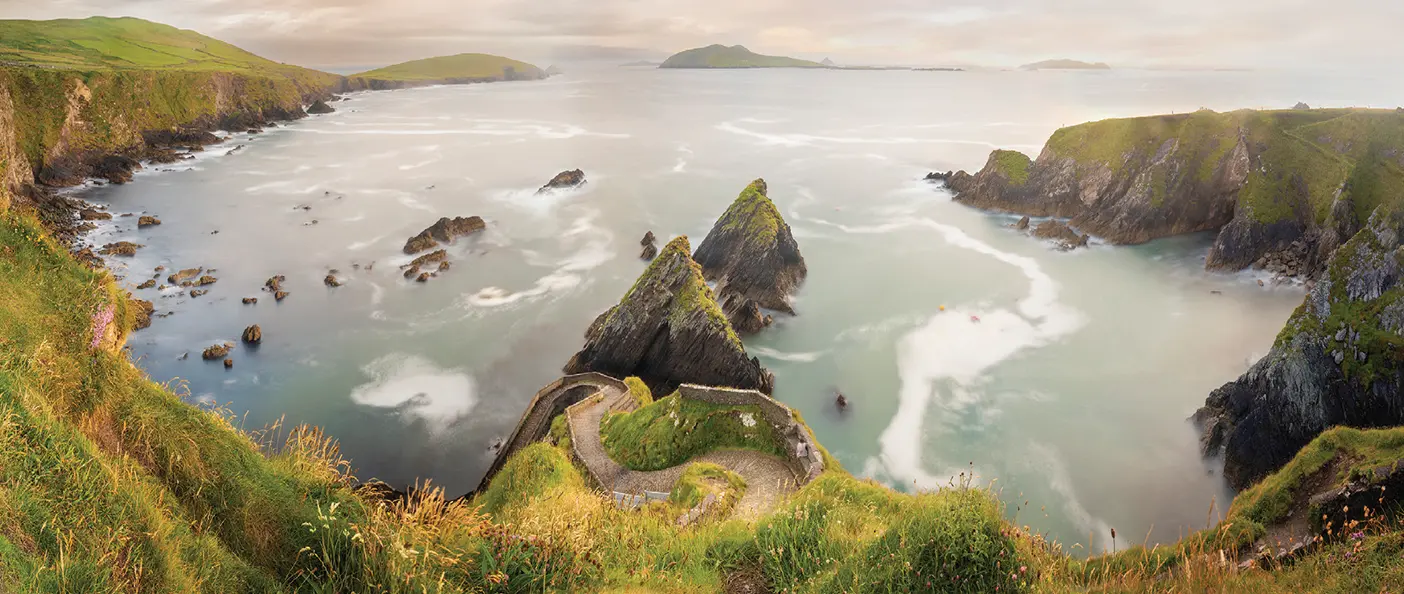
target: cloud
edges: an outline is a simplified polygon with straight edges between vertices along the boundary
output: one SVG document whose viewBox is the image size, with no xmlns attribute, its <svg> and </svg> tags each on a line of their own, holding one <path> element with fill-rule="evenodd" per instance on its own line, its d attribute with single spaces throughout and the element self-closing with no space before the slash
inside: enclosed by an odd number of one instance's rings
<svg viewBox="0 0 1404 594">
<path fill-rule="evenodd" d="M 430 56 L 469 51 L 502 53 L 525 59 L 552 60 L 573 57 L 568 48 L 605 48 L 582 55 L 607 56 L 613 47 L 628 55 L 662 55 L 710 43 L 743 44 L 758 52 L 813 58 L 831 56 L 840 62 L 932 65 L 958 63 L 1007 66 L 1054 57 L 1073 57 L 1122 65 L 1283 66 L 1386 66 L 1393 56 L 1404 54 L 1404 39 L 1393 30 L 1404 20 L 1404 4 L 1391 0 L 1342 0 L 1325 7 L 1315 0 L 1059 0 L 868 0 L 713 0 L 703 3 L 674 0 L 469 0 L 0 0 L 0 15 L 10 18 L 136 16 L 200 31 L 278 60 L 315 66 L 377 65 Z"/>
</svg>

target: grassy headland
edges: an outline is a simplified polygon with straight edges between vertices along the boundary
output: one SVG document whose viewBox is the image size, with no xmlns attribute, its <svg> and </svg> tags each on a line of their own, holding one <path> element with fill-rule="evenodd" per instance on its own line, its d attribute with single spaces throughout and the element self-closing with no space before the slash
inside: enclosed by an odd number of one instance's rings
<svg viewBox="0 0 1404 594">
<path fill-rule="evenodd" d="M 354 81 L 365 81 L 366 86 L 373 88 L 390 85 L 420 85 L 513 80 L 532 80 L 546 77 L 546 73 L 535 65 L 500 56 L 476 53 L 467 53 L 450 56 L 437 57 L 406 62 L 357 74 L 350 77 Z"/>
<path fill-rule="evenodd" d="M 676 394 L 660 399 L 631 412 L 611 414 L 601 424 L 601 440 L 612 459 L 626 467 L 637 470 L 658 470 L 678 465 L 711 451 L 726 448 L 750 449 L 777 456 L 785 455 L 784 442 L 757 406 L 723 406 L 687 399 Z"/>
<path fill-rule="evenodd" d="M 826 68 L 822 64 L 811 61 L 779 56 L 770 56 L 755 53 L 740 45 L 726 46 L 715 44 L 709 46 L 682 51 L 670 57 L 661 64 L 658 68 Z"/>
</svg>

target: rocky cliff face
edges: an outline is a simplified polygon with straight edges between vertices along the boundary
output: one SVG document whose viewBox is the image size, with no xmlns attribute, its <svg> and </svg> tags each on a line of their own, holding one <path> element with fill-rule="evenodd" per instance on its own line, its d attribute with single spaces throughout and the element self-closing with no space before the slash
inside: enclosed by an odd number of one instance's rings
<svg viewBox="0 0 1404 594">
<path fill-rule="evenodd" d="M 693 256 L 702 269 L 706 280 L 715 282 L 719 301 L 728 304 L 727 312 L 734 325 L 747 331 L 758 330 L 756 321 L 761 319 L 757 307 L 794 314 L 790 297 L 807 274 L 806 266 L 790 228 L 768 197 L 765 180 L 757 179 L 748 186 L 716 222 Z"/>
<path fill-rule="evenodd" d="M 1237 270 L 1256 265 L 1289 276 L 1315 277 L 1323 271 L 1327 256 L 1361 226 L 1374 207 L 1404 190 L 1404 116 L 1387 110 L 1273 111 L 1267 112 L 1197 113 L 1095 122 L 1057 130 L 1035 161 L 1014 151 L 995 151 L 978 174 L 954 173 L 946 180 L 959 202 L 978 207 L 1030 215 L 1068 218 L 1075 228 L 1117 244 L 1133 244 L 1182 233 L 1215 230 L 1219 233 L 1205 260 L 1211 270 Z"/>
<path fill-rule="evenodd" d="M 617 377 L 639 376 L 657 393 L 667 393 L 684 383 L 760 390 L 768 394 L 773 390 L 774 376 L 748 354 L 705 283 L 700 266 L 689 257 L 690 246 L 686 237 L 679 237 L 668 244 L 618 304 L 598 317 L 586 332 L 586 345 L 564 366 L 565 373 L 600 372 Z"/>
<path fill-rule="evenodd" d="M 1240 378 L 1214 391 L 1193 418 L 1203 433 L 1202 444 L 1206 455 L 1223 454 L 1226 479 L 1240 490 L 1277 469 L 1320 432 L 1332 426 L 1379 427 L 1404 424 L 1404 285 L 1399 282 L 1404 263 L 1404 204 L 1396 203 L 1378 207 L 1366 226 L 1328 259 L 1323 274 L 1285 327 L 1272 350 Z"/>
</svg>

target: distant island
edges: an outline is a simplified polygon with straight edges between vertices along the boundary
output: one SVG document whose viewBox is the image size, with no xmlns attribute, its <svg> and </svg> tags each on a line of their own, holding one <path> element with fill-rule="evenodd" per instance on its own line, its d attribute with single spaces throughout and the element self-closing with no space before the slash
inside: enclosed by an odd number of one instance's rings
<svg viewBox="0 0 1404 594">
<path fill-rule="evenodd" d="M 716 44 L 707 47 L 691 49 L 675 54 L 662 63 L 658 68 L 826 68 L 822 63 L 787 57 L 757 54 L 740 45 L 728 46 Z"/>
<path fill-rule="evenodd" d="M 1051 59 L 1024 65 L 1020 67 L 1023 70 L 1107 70 L 1112 68 L 1107 64 L 1100 62 L 1092 63 L 1069 59 Z"/>
<path fill-rule="evenodd" d="M 660 62 L 644 60 L 639 60 L 620 64 L 619 67 L 656 67 L 660 66 Z"/>
<path fill-rule="evenodd" d="M 532 64 L 495 55 L 475 53 L 466 53 L 455 55 L 430 58 L 406 62 L 354 75 L 348 78 L 361 82 L 368 88 L 379 90 L 438 84 L 461 84 L 468 83 L 543 79 L 549 76 L 547 72 Z"/>
</svg>

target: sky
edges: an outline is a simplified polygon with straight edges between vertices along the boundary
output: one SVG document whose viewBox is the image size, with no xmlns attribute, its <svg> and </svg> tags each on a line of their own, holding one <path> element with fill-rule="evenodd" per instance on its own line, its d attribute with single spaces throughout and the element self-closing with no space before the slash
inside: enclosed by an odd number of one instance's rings
<svg viewBox="0 0 1404 594">
<path fill-rule="evenodd" d="M 756 52 L 816 59 L 828 57 L 841 64 L 942 65 L 1007 67 L 1050 58 L 1070 58 L 1136 67 L 1322 68 L 1399 67 L 1398 56 L 1404 55 L 1404 4 L 1399 0 L 919 0 L 507 0 L 0 0 L 0 18 L 78 18 L 95 15 L 140 17 L 198 31 L 279 61 L 329 69 L 351 69 L 461 52 L 495 53 L 545 64 L 596 61 L 659 60 L 676 51 L 715 43 L 744 45 Z"/>
</svg>

